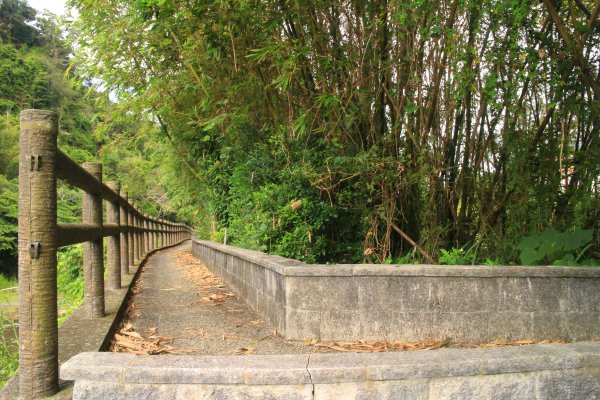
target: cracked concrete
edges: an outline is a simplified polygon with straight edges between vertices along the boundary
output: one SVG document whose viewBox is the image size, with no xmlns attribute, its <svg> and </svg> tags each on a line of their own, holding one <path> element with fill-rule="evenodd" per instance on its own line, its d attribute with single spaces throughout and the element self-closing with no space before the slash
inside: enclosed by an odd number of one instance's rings
<svg viewBox="0 0 600 400">
<path fill-rule="evenodd" d="M 309 366 L 310 366 L 310 354 L 308 354 L 306 368 L 306 370 L 308 374 L 312 388 L 312 397 L 314 400 L 315 392 L 315 386 L 313 382 L 312 377 Z"/>
<path fill-rule="evenodd" d="M 373 399 L 415 399 L 434 400 L 458 398 L 483 400 L 492 398 L 503 399 L 591 399 L 600 397 L 600 342 L 583 342 L 573 344 L 474 349 L 444 349 L 431 351 L 363 354 L 352 353 L 287 355 L 213 356 L 174 355 L 154 356 L 141 356 L 119 353 L 83 353 L 70 360 L 60 370 L 64 378 L 76 380 L 74 399 L 101 400 L 108 398 L 115 400 L 136 398 L 159 399 L 259 399 L 268 398 L 276 400 Z"/>
</svg>

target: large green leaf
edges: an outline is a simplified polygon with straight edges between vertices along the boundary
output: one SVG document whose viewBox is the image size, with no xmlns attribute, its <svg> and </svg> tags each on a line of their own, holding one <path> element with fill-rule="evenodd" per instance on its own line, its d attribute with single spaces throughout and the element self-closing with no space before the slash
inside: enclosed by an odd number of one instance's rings
<svg viewBox="0 0 600 400">
<path fill-rule="evenodd" d="M 585 245 L 591 241 L 593 237 L 593 230 L 589 229 L 587 230 L 583 230 L 579 229 L 572 233 L 565 233 L 562 247 L 563 247 L 563 251 L 568 252 L 575 250 Z"/>
</svg>

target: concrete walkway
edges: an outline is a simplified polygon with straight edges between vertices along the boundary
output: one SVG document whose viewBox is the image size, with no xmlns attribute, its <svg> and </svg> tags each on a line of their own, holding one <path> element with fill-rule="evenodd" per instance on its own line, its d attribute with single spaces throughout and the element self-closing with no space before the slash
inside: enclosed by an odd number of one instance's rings
<svg viewBox="0 0 600 400">
<path fill-rule="evenodd" d="M 144 266 L 137 284 L 127 312 L 122 322 L 122 328 L 126 327 L 126 335 L 141 335 L 143 340 L 154 340 L 168 343 L 165 353 L 217 355 L 252 354 L 296 354 L 314 352 L 314 348 L 295 342 L 288 342 L 277 336 L 272 327 L 259 317 L 241 300 L 191 254 L 191 245 L 189 241 L 176 247 L 155 253 Z M 113 351 L 128 351 L 127 347 L 119 346 L 118 334 L 116 344 L 112 346 Z"/>
</svg>

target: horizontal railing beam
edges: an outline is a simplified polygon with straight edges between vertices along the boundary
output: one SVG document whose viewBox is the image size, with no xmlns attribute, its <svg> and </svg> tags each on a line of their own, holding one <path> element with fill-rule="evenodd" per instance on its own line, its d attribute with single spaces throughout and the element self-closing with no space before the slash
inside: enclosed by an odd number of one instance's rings
<svg viewBox="0 0 600 400">
<path fill-rule="evenodd" d="M 100 194 L 104 200 L 113 203 L 117 203 L 120 205 L 124 205 L 137 215 L 139 212 L 131 207 L 128 202 L 117 193 L 103 183 L 101 183 L 80 165 L 71 159 L 64 153 L 60 150 L 57 150 L 57 177 L 71 185 L 76 187 L 90 194 Z"/>
<path fill-rule="evenodd" d="M 154 232 L 161 233 L 170 231 L 163 229 L 149 229 L 113 224 L 105 224 L 101 225 L 69 223 L 69 224 L 59 224 L 57 226 L 57 245 L 60 247 L 96 240 L 103 237 L 114 236 L 121 233 L 130 232 Z M 188 232 L 187 230 L 177 232 Z"/>
<path fill-rule="evenodd" d="M 122 229 L 119 225 L 115 224 L 94 225 L 92 224 L 57 224 L 57 243 L 58 247 L 66 246 L 85 242 L 97 240 L 104 237 L 113 236 L 120 233 Z"/>
</svg>

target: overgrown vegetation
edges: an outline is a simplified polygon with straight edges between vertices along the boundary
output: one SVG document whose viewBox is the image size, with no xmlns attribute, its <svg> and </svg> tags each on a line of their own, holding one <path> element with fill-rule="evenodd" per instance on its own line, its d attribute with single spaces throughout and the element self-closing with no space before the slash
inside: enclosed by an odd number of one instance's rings
<svg viewBox="0 0 600 400">
<path fill-rule="evenodd" d="M 79 70 L 70 65 L 71 49 L 67 40 L 69 34 L 59 27 L 60 21 L 53 15 L 40 16 L 23 0 L 0 0 L 0 264 L 0 284 L 0 288 L 16 286 L 16 265 L 7 265 L 16 258 L 18 211 L 18 156 L 19 111 L 29 108 L 49 109 L 57 112 L 60 118 L 59 147 L 77 162 L 103 161 L 105 180 L 119 180 L 142 211 L 171 220 L 174 215 L 170 200 L 162 184 L 161 174 L 161 147 L 153 142 L 151 135 L 153 128 L 151 124 L 132 115 L 113 116 L 111 110 L 113 106 L 107 96 L 94 90 L 89 82 L 80 80 Z M 80 245 L 59 249 L 58 264 L 59 323 L 63 322 L 83 300 L 82 256 Z M 17 291 L 0 291 L 0 311 L 5 310 L 0 321 L 4 327 L 0 337 L 0 387 L 13 374 L 18 365 L 17 347 L 12 344 L 17 334 L 15 328 Z M 81 192 L 59 182 L 58 191 L 58 222 L 81 222 Z"/>
<path fill-rule="evenodd" d="M 3 313 L 0 310 L 0 324 L 2 328 L 0 331 L 0 387 L 2 387 L 14 373 L 18 367 L 18 346 L 16 341 L 17 335 L 17 328 L 13 319 L 11 318 L 5 318 Z"/>
<path fill-rule="evenodd" d="M 174 179 L 169 193 L 196 212 L 206 235 L 221 239 L 227 227 L 230 243 L 311 261 L 385 262 L 419 248 L 417 259 L 436 258 L 441 249 L 470 249 L 474 259 L 462 261 L 519 263 L 521 238 L 552 228 L 559 232 L 595 231 L 588 254 L 598 250 L 600 150 L 599 30 L 597 4 L 590 0 L 528 1 L 389 0 L 176 2 L 172 1 L 70 0 L 79 10 L 75 36 L 80 50 L 78 62 L 88 77 L 102 78 L 104 88 L 118 94 L 123 113 L 136 113 L 152 120 L 162 129 L 156 138 L 171 149 L 164 157 Z"/>
</svg>

